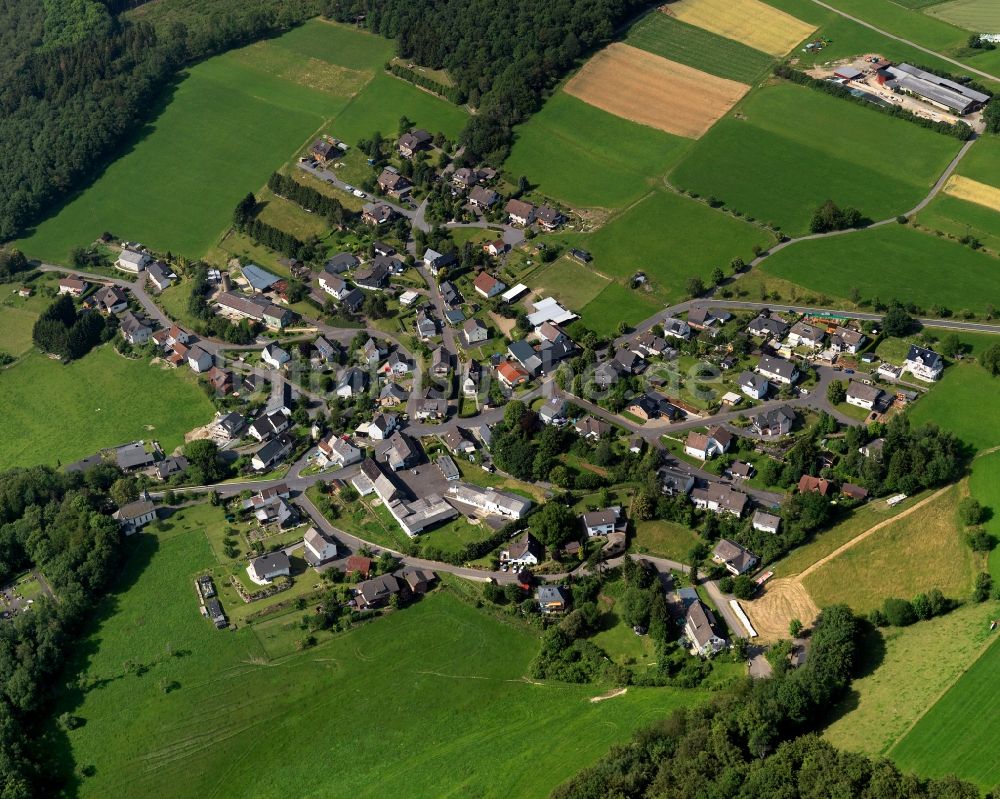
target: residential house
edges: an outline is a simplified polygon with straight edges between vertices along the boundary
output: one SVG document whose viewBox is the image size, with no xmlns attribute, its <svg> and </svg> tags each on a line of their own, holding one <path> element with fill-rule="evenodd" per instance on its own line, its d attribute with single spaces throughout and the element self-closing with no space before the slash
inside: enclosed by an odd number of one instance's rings
<svg viewBox="0 0 1000 799">
<path fill-rule="evenodd" d="M 656 392 L 647 392 L 646 394 L 638 396 L 632 400 L 626 410 L 636 416 L 647 421 L 652 419 L 663 418 L 673 421 L 684 415 L 682 411 Z"/>
<path fill-rule="evenodd" d="M 522 518 L 526 515 L 532 506 L 532 501 L 519 495 L 491 488 L 486 488 L 466 483 L 460 483 L 448 487 L 448 494 L 454 501 L 473 508 L 486 515 L 498 516 L 514 520 Z"/>
<path fill-rule="evenodd" d="M 399 421 L 397 413 L 377 413 L 368 425 L 368 434 L 369 438 L 378 441 L 386 440 L 395 430 L 398 426 Z"/>
<path fill-rule="evenodd" d="M 367 373 L 355 367 L 350 367 L 343 372 L 339 378 L 336 390 L 337 397 L 348 398 L 356 396 L 366 391 L 369 384 L 369 377 Z"/>
<path fill-rule="evenodd" d="M 662 325 L 665 336 L 681 339 L 688 339 L 691 334 L 691 328 L 689 324 L 683 320 L 671 317 L 663 320 Z"/>
<path fill-rule="evenodd" d="M 830 346 L 834 352 L 846 352 L 852 354 L 857 354 L 862 347 L 867 343 L 867 337 L 859 331 L 841 326 L 837 326 L 831 339 Z"/>
<path fill-rule="evenodd" d="M 357 607 L 361 609 L 369 609 L 387 606 L 395 594 L 404 599 L 409 597 L 409 587 L 394 574 L 385 574 L 364 581 L 356 587 L 354 601 Z"/>
<path fill-rule="evenodd" d="M 731 441 L 731 434 L 721 428 L 715 428 L 704 434 L 692 431 L 688 434 L 684 448 L 685 454 L 700 460 L 705 461 L 726 451 Z"/>
<path fill-rule="evenodd" d="M 147 446 L 145 442 L 140 440 L 119 446 L 114 451 L 114 459 L 119 468 L 125 472 L 133 472 L 142 470 L 152 466 L 155 462 L 158 450 L 155 445 Z"/>
<path fill-rule="evenodd" d="M 457 262 L 457 257 L 454 251 L 443 254 L 429 248 L 425 252 L 422 259 L 424 265 L 432 275 L 436 277 L 440 274 L 441 270 L 451 266 Z"/>
<path fill-rule="evenodd" d="M 912 373 L 916 378 L 926 381 L 935 381 L 939 379 L 944 369 L 944 362 L 941 356 L 932 350 L 915 345 L 911 345 L 903 365 L 903 371 Z"/>
<path fill-rule="evenodd" d="M 799 372 L 795 364 L 780 357 L 765 354 L 762 355 L 757 368 L 758 372 L 770 380 L 786 385 L 793 385 L 799 377 Z"/>
<path fill-rule="evenodd" d="M 332 141 L 322 138 L 316 140 L 310 147 L 310 155 L 317 161 L 324 166 L 333 161 L 338 160 L 343 151 Z"/>
<path fill-rule="evenodd" d="M 115 263 L 116 268 L 131 273 L 137 273 L 143 270 L 153 260 L 148 254 L 128 247 L 123 247 Z"/>
<path fill-rule="evenodd" d="M 383 289 L 388 283 L 391 271 L 391 267 L 383 260 L 376 260 L 359 268 L 354 272 L 353 280 L 357 287 L 363 289 L 371 291 Z"/>
<path fill-rule="evenodd" d="M 470 347 L 476 346 L 488 340 L 489 336 L 489 330 L 487 326 L 478 319 L 473 318 L 465 321 L 463 325 L 463 338 L 466 345 Z"/>
<path fill-rule="evenodd" d="M 586 439 L 596 441 L 608 435 L 611 431 L 611 425 L 601 420 L 591 416 L 585 416 L 575 424 L 575 429 L 578 435 Z"/>
<path fill-rule="evenodd" d="M 318 283 L 321 289 L 328 294 L 338 300 L 342 300 L 350 290 L 350 288 L 345 280 L 336 275 L 323 272 L 318 279 Z"/>
<path fill-rule="evenodd" d="M 506 287 L 504 283 L 489 273 L 484 271 L 477 276 L 473 284 L 476 292 L 485 298 L 489 299 L 503 292 Z"/>
<path fill-rule="evenodd" d="M 721 324 L 728 315 L 721 312 L 717 314 L 707 307 L 694 307 L 689 310 L 688 315 L 687 322 L 690 328 L 701 330 L 709 330 Z"/>
<path fill-rule="evenodd" d="M 469 204 L 476 208 L 487 210 L 493 207 L 499 201 L 500 197 L 496 192 L 488 188 L 480 186 L 475 186 L 470 191 L 468 197 Z"/>
<path fill-rule="evenodd" d="M 851 499 L 858 501 L 865 501 L 868 497 L 869 493 L 868 490 L 861 486 L 850 483 L 844 483 L 841 487 L 841 494 Z"/>
<path fill-rule="evenodd" d="M 752 477 L 755 470 L 753 464 L 737 460 L 726 467 L 725 474 L 736 480 L 745 480 Z"/>
<path fill-rule="evenodd" d="M 641 435 L 635 434 L 629 440 L 629 452 L 633 454 L 640 454 L 644 451 L 645 442 Z"/>
<path fill-rule="evenodd" d="M 209 383 L 216 392 L 220 394 L 229 394 L 233 392 L 233 382 L 232 373 L 226 370 L 220 369 L 215 366 L 211 366 L 207 372 L 206 377 Z"/>
<path fill-rule="evenodd" d="M 287 351 L 275 344 L 268 344 L 263 349 L 261 355 L 262 361 L 267 365 L 274 369 L 280 369 L 283 365 L 291 360 L 291 357 Z"/>
<path fill-rule="evenodd" d="M 547 205 L 542 205 L 535 211 L 535 218 L 541 227 L 548 231 L 553 231 L 565 223 L 566 218 L 559 210 Z"/>
<path fill-rule="evenodd" d="M 466 167 L 462 167 L 455 170 L 452 174 L 451 179 L 453 184 L 462 189 L 468 189 L 478 184 L 481 178 L 479 171 L 473 168 Z"/>
<path fill-rule="evenodd" d="M 287 492 L 282 496 L 274 493 L 266 494 L 262 491 L 244 501 L 242 507 L 247 510 L 252 510 L 255 518 L 262 525 L 273 524 L 280 528 L 284 528 L 298 523 L 299 517 L 294 507 L 286 502 Z"/>
<path fill-rule="evenodd" d="M 872 410 L 883 393 L 881 389 L 851 379 L 846 394 L 847 403 L 867 410 Z"/>
<path fill-rule="evenodd" d="M 591 537 L 607 535 L 624 526 L 621 517 L 621 507 L 611 507 L 602 510 L 584 513 L 581 518 L 586 534 Z"/>
<path fill-rule="evenodd" d="M 777 533 L 782 519 L 778 516 L 759 509 L 755 511 L 752 520 L 752 525 L 753 529 L 773 534 Z"/>
<path fill-rule="evenodd" d="M 509 344 L 507 350 L 509 356 L 519 364 L 527 372 L 532 376 L 536 376 L 542 368 L 543 362 L 541 357 L 537 351 L 525 340 L 519 340 Z"/>
<path fill-rule="evenodd" d="M 396 212 L 390 205 L 382 202 L 374 202 L 364 204 L 362 210 L 362 222 L 368 225 L 377 227 L 390 222 L 395 218 Z"/>
<path fill-rule="evenodd" d="M 399 350 L 394 350 L 380 367 L 378 372 L 384 375 L 390 375 L 397 378 L 404 377 L 412 371 L 412 366 L 405 356 L 401 354 Z"/>
<path fill-rule="evenodd" d="M 259 441 L 264 442 L 286 431 L 290 426 L 290 419 L 280 410 L 265 412 L 252 423 L 249 428 L 249 435 Z"/>
<path fill-rule="evenodd" d="M 336 346 L 323 336 L 321 334 L 313 343 L 314 354 L 312 360 L 318 364 L 325 363 L 331 364 L 337 362 L 339 355 L 339 346 Z"/>
<path fill-rule="evenodd" d="M 795 421 L 795 414 L 790 406 L 784 405 L 775 408 L 769 409 L 753 416 L 752 421 L 754 431 L 760 435 L 769 437 L 787 434 L 791 431 Z"/>
<path fill-rule="evenodd" d="M 462 392 L 464 397 L 475 397 L 478 392 L 479 384 L 481 377 L 481 371 L 480 364 L 474 360 L 470 360 L 467 364 L 462 383 Z"/>
<path fill-rule="evenodd" d="M 439 420 L 446 418 L 448 411 L 448 403 L 446 399 L 428 398 L 424 398 L 417 402 L 414 412 L 414 416 L 418 421 Z"/>
<path fill-rule="evenodd" d="M 569 603 L 569 594 L 562 586 L 550 585 L 541 585 L 536 589 L 535 598 L 541 612 L 545 614 L 560 613 L 567 611 Z"/>
<path fill-rule="evenodd" d="M 475 451 L 476 447 L 472 440 L 469 439 L 461 428 L 454 428 L 446 431 L 440 437 L 448 450 L 457 456 L 470 457 Z"/>
<path fill-rule="evenodd" d="M 437 325 L 434 319 L 421 312 L 417 314 L 415 322 L 416 333 L 420 339 L 425 341 L 433 337 L 437 334 Z"/>
<path fill-rule="evenodd" d="M 369 578 L 373 564 L 372 559 L 364 556 L 356 555 L 352 555 L 347 558 L 345 565 L 345 573 L 350 574 L 356 572 L 364 579 Z"/>
<path fill-rule="evenodd" d="M 801 476 L 798 485 L 798 490 L 800 494 L 811 493 L 818 493 L 822 496 L 827 496 L 831 491 L 835 489 L 835 485 L 827 479 L 806 474 Z"/>
<path fill-rule="evenodd" d="M 686 609 L 684 629 L 685 635 L 691 645 L 692 651 L 701 656 L 708 657 L 721 651 L 729 644 L 717 631 L 715 618 L 711 611 L 702 604 L 700 600 L 694 599 Z"/>
<path fill-rule="evenodd" d="M 539 417 L 544 424 L 560 424 L 565 422 L 565 416 L 566 404 L 565 400 L 559 397 L 552 397 L 545 402 L 538 413 Z"/>
<path fill-rule="evenodd" d="M 326 439 L 320 441 L 318 445 L 318 459 L 321 466 L 334 466 L 338 468 L 342 468 L 361 461 L 363 457 L 361 450 L 353 445 L 346 437 L 332 435 Z"/>
<path fill-rule="evenodd" d="M 533 223 L 535 219 L 536 209 L 532 204 L 519 199 L 510 199 L 505 208 L 509 220 L 511 224 L 524 227 Z"/>
<path fill-rule="evenodd" d="M 126 311 L 120 318 L 120 329 L 124 339 L 133 345 L 140 345 L 148 341 L 152 333 L 152 329 L 145 322 L 141 321 L 130 311 Z"/>
<path fill-rule="evenodd" d="M 246 425 L 243 416 L 234 411 L 217 417 L 213 423 L 210 432 L 215 436 L 229 440 L 237 439 L 241 434 Z"/>
<path fill-rule="evenodd" d="M 735 577 L 745 573 L 754 567 L 758 561 L 757 557 L 751 552 L 732 540 L 723 538 L 718 542 L 713 551 L 713 560 L 717 563 L 724 565 Z"/>
<path fill-rule="evenodd" d="M 78 276 L 72 276 L 58 280 L 58 294 L 69 294 L 75 297 L 81 297 L 86 291 L 90 284 Z"/>
<path fill-rule="evenodd" d="M 502 361 L 497 368 L 497 373 L 500 380 L 507 388 L 514 388 L 523 384 L 529 380 L 530 375 L 524 370 L 510 361 Z"/>
<path fill-rule="evenodd" d="M 859 451 L 864 457 L 868 458 L 881 459 L 883 449 L 885 442 L 885 438 L 876 438 L 859 448 Z"/>
<path fill-rule="evenodd" d="M 514 566 L 533 566 L 538 564 L 543 556 L 543 548 L 531 534 L 526 531 L 500 553 L 500 560 Z"/>
<path fill-rule="evenodd" d="M 117 314 L 125 310 L 128 306 L 128 301 L 127 296 L 123 290 L 117 286 L 113 285 L 109 285 L 98 290 L 93 297 L 96 307 L 104 313 Z"/>
<path fill-rule="evenodd" d="M 597 387 L 606 389 L 614 385 L 620 380 L 624 373 L 624 369 L 614 360 L 608 360 L 598 365 L 595 369 L 593 375 L 593 380 Z"/>
<path fill-rule="evenodd" d="M 431 359 L 431 373 L 434 377 L 442 379 L 447 377 L 451 367 L 451 354 L 443 345 L 438 347 L 432 352 Z"/>
<path fill-rule="evenodd" d="M 631 350 L 641 357 L 654 356 L 668 356 L 674 352 L 664 338 L 655 335 L 650 332 L 646 332 L 636 336 L 632 341 Z M 678 322 L 686 327 L 686 323 L 681 322 L 681 320 L 671 320 Z"/>
<path fill-rule="evenodd" d="M 303 538 L 304 550 L 304 558 L 314 568 L 335 559 L 338 553 L 336 542 L 319 530 L 310 525 Z"/>
<path fill-rule="evenodd" d="M 772 316 L 764 312 L 756 317 L 748 326 L 748 331 L 751 335 L 766 338 L 771 338 L 783 340 L 789 329 L 788 323 L 776 316 Z"/>
<path fill-rule="evenodd" d="M 389 407 L 401 404 L 407 401 L 409 397 L 409 392 L 396 383 L 389 381 L 382 387 L 379 397 L 379 405 L 383 407 Z"/>
<path fill-rule="evenodd" d="M 287 554 L 283 551 L 279 551 L 266 554 L 251 560 L 246 570 L 251 580 L 259 585 L 270 585 L 274 579 L 280 576 L 289 576 L 291 571 L 291 563 Z"/>
<path fill-rule="evenodd" d="M 449 281 L 443 281 L 439 287 L 442 298 L 445 303 L 451 307 L 462 304 L 465 300 L 455 285 Z"/>
<path fill-rule="evenodd" d="M 423 129 L 415 128 L 400 137 L 397 143 L 399 154 L 406 158 L 411 158 L 419 151 L 429 149 L 434 139 L 429 132 Z"/>
<path fill-rule="evenodd" d="M 485 252 L 490 256 L 495 258 L 507 252 L 507 244 L 501 239 L 495 239 L 483 244 L 482 247 L 484 252 Z"/>
<path fill-rule="evenodd" d="M 264 324 L 268 327 L 274 329 L 280 329 L 286 326 L 295 317 L 290 310 L 276 306 L 267 300 L 257 297 L 253 298 L 232 292 L 222 292 L 215 300 L 220 313 L 231 318 L 247 318 Z"/>
<path fill-rule="evenodd" d="M 767 379 L 764 375 L 751 372 L 743 372 L 739 377 L 739 383 L 741 391 L 750 398 L 757 400 L 761 400 L 765 398 L 769 391 L 770 385 Z"/>
<path fill-rule="evenodd" d="M 341 252 L 328 259 L 324 265 L 324 272 L 328 274 L 335 275 L 342 274 L 357 267 L 360 262 L 356 256 L 349 252 Z"/>
<path fill-rule="evenodd" d="M 214 361 L 213 356 L 198 346 L 194 346 L 188 351 L 187 356 L 189 366 L 194 372 L 199 373 L 206 372 L 214 366 Z"/>
<path fill-rule="evenodd" d="M 403 175 L 397 172 L 388 169 L 384 169 L 377 178 L 377 184 L 381 192 L 387 194 L 392 197 L 401 198 L 411 191 L 412 187 L 411 181 Z"/>
<path fill-rule="evenodd" d="M 388 349 L 376 339 L 369 337 L 359 351 L 362 360 L 370 366 L 374 366 L 384 357 L 388 354 Z"/>
<path fill-rule="evenodd" d="M 421 453 L 419 446 L 411 437 L 397 430 L 376 451 L 377 457 L 393 471 L 410 468 L 419 460 Z"/>
<path fill-rule="evenodd" d="M 176 277 L 165 263 L 160 261 L 156 261 L 149 264 L 146 269 L 146 272 L 150 282 L 155 286 L 158 291 L 162 291 L 172 284 L 172 278 Z"/>
<path fill-rule="evenodd" d="M 288 435 L 282 434 L 265 443 L 256 451 L 251 460 L 252 467 L 259 472 L 267 471 L 287 456 L 293 450 L 293 441 Z"/>
<path fill-rule="evenodd" d="M 626 374 L 640 374 L 647 366 L 646 361 L 632 350 L 622 349 L 615 354 L 613 361 L 620 367 L 620 371 Z"/>
<path fill-rule="evenodd" d="M 157 508 L 149 499 L 144 497 L 121 506 L 112 516 L 120 523 L 124 535 L 131 535 L 140 530 L 144 526 L 157 518 Z"/>
<path fill-rule="evenodd" d="M 798 346 L 805 347 L 812 349 L 817 349 L 821 347 L 826 335 L 825 330 L 800 320 L 794 324 L 789 331 L 787 339 L 790 346 L 794 347 Z"/>
<path fill-rule="evenodd" d="M 444 314 L 445 321 L 452 327 L 459 325 L 465 322 L 466 318 L 463 310 L 459 308 L 455 309 L 446 310 Z"/>
<path fill-rule="evenodd" d="M 690 493 L 691 500 L 698 508 L 716 513 L 728 513 L 738 517 L 742 516 L 748 501 L 747 495 L 733 489 L 729 486 L 719 482 L 711 481 L 704 487 L 693 487 Z"/>
</svg>

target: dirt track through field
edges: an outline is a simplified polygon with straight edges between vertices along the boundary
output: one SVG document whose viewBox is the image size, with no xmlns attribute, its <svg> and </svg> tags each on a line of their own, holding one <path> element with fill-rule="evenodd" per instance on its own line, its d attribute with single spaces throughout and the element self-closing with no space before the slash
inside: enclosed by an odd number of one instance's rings
<svg viewBox="0 0 1000 799">
<path fill-rule="evenodd" d="M 622 43 L 613 43 L 589 60 L 564 88 L 566 92 L 591 105 L 620 117 L 673 134 L 690 138 L 699 138 L 749 90 L 748 85 L 714 76 Z"/>
<path fill-rule="evenodd" d="M 813 33 L 814 26 L 759 0 L 679 0 L 662 6 L 660 10 L 684 22 L 736 41 L 774 56 L 781 57 Z"/>
<path fill-rule="evenodd" d="M 1000 188 L 959 175 L 952 175 L 948 180 L 943 189 L 944 193 L 953 197 L 987 207 L 995 211 L 1000 211 Z"/>
<path fill-rule="evenodd" d="M 883 528 L 900 520 L 917 511 L 940 496 L 951 487 L 947 486 L 930 495 L 906 510 L 874 525 L 812 564 L 800 573 L 791 577 L 774 579 L 766 583 L 763 594 L 757 599 L 743 604 L 745 609 L 762 642 L 772 642 L 789 636 L 789 623 L 796 618 L 808 627 L 819 615 L 819 608 L 802 582 L 805 577 Z"/>
</svg>

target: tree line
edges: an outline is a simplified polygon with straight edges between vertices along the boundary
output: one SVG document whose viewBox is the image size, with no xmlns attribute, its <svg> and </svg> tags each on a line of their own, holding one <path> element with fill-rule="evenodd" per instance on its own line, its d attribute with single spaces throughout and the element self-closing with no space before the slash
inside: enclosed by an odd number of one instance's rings
<svg viewBox="0 0 1000 799">
<path fill-rule="evenodd" d="M 306 248 L 305 243 L 293 235 L 260 220 L 257 216 L 258 204 L 254 195 L 250 193 L 239 202 L 233 214 L 233 224 L 235 229 L 251 238 L 256 242 L 285 255 L 290 258 L 302 258 Z"/>
<path fill-rule="evenodd" d="M 70 294 L 62 294 L 47 308 L 41 314 L 33 326 L 32 337 L 34 344 L 44 352 L 57 355 L 66 360 L 73 360 L 83 357 L 96 345 L 113 337 L 117 326 L 113 316 L 106 319 L 98 312 L 91 310 L 78 311 Z"/>
<path fill-rule="evenodd" d="M 356 224 L 360 218 L 358 214 L 344 207 L 336 198 L 330 197 L 309 186 L 299 183 L 289 176 L 275 172 L 269 177 L 267 186 L 274 194 L 290 201 L 308 211 L 322 215 L 333 226 L 337 227 Z"/>
<path fill-rule="evenodd" d="M 786 64 L 775 65 L 773 72 L 776 76 L 879 111 L 894 117 L 900 118 L 942 134 L 951 136 L 966 142 L 974 136 L 972 128 L 963 121 L 958 120 L 953 123 L 932 120 L 918 115 L 900 106 L 874 103 L 864 97 L 857 97 L 844 85 L 833 81 L 814 78 L 805 73 Z"/>
<path fill-rule="evenodd" d="M 419 87 L 424 88 L 439 96 L 444 98 L 457 105 L 463 105 L 468 97 L 461 88 L 454 86 L 447 86 L 402 65 L 389 62 L 385 67 L 388 72 Z"/>
</svg>

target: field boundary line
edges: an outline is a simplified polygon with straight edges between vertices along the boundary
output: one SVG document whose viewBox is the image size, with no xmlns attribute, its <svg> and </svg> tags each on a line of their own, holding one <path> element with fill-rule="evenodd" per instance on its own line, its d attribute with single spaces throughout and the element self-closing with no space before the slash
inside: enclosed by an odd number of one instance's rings
<svg viewBox="0 0 1000 799">
<path fill-rule="evenodd" d="M 975 665 L 992 646 L 999 640 L 995 637 L 987 640 L 977 652 L 975 656 L 933 699 L 907 727 L 885 752 L 886 756 L 901 743 L 916 726 L 940 701 Z"/>
<path fill-rule="evenodd" d="M 954 484 L 949 484 L 899 514 L 880 522 L 856 536 L 827 555 L 817 561 L 795 576 L 796 580 L 800 582 L 808 575 L 845 552 L 860 542 L 886 526 L 904 518 L 936 499 L 952 488 Z"/>
</svg>

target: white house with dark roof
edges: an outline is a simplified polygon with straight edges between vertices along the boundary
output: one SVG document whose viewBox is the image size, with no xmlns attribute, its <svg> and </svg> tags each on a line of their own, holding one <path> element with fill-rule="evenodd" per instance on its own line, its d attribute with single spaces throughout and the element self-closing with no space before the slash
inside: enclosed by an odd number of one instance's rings
<svg viewBox="0 0 1000 799">
<path fill-rule="evenodd" d="M 591 537 L 607 535 L 613 532 L 621 525 L 620 521 L 621 511 L 620 507 L 612 507 L 601 510 L 588 512 L 582 515 L 582 522 L 587 535 Z"/>
<path fill-rule="evenodd" d="M 783 339 L 789 328 L 788 324 L 783 320 L 778 317 L 764 314 L 762 313 L 749 323 L 747 330 L 751 335 L 766 338 Z"/>
<path fill-rule="evenodd" d="M 743 393 L 753 399 L 758 400 L 763 400 L 767 395 L 770 388 L 770 384 L 767 378 L 762 374 L 757 374 L 747 371 L 740 374 L 738 379 L 740 388 Z"/>
<path fill-rule="evenodd" d="M 867 341 L 867 337 L 859 331 L 849 328 L 841 326 L 837 326 L 833 335 L 830 341 L 830 348 L 835 352 L 846 352 L 850 354 L 857 354 Z"/>
<path fill-rule="evenodd" d="M 748 502 L 748 496 L 740 492 L 734 490 L 727 485 L 719 482 L 710 481 L 705 488 L 697 487 L 692 489 L 689 496 L 691 500 L 698 508 L 715 513 L 728 513 L 737 517 L 741 517 Z"/>
<path fill-rule="evenodd" d="M 292 358 L 287 351 L 275 344 L 269 344 L 263 348 L 261 355 L 262 361 L 273 369 L 279 369 Z"/>
<path fill-rule="evenodd" d="M 793 325 L 789 331 L 787 339 L 790 346 L 800 346 L 813 349 L 817 349 L 821 347 L 825 338 L 826 334 L 824 330 L 816 326 L 807 323 L 803 321 L 799 321 Z"/>
<path fill-rule="evenodd" d="M 720 651 L 726 647 L 728 642 L 717 632 L 715 618 L 711 611 L 702 604 L 700 600 L 695 599 L 687 606 L 684 629 L 685 635 L 689 642 L 693 653 L 703 656 L 710 656 Z"/>
<path fill-rule="evenodd" d="M 788 360 L 775 356 L 765 354 L 762 355 L 757 368 L 758 372 L 770 380 L 786 385 L 792 385 L 797 381 L 799 374 L 797 366 Z"/>
<path fill-rule="evenodd" d="M 872 410 L 883 393 L 879 388 L 865 384 L 855 380 L 851 380 L 846 392 L 846 399 L 848 404 L 868 410 Z"/>
<path fill-rule="evenodd" d="M 915 345 L 911 345 L 903 365 L 903 372 L 909 372 L 919 379 L 930 382 L 940 378 L 944 368 L 943 358 L 937 353 L 929 349 Z"/>
<path fill-rule="evenodd" d="M 752 520 L 752 527 L 757 530 L 773 534 L 777 534 L 781 521 L 781 517 L 759 509 L 755 511 Z"/>
<path fill-rule="evenodd" d="M 290 560 L 285 551 L 269 553 L 253 559 L 248 566 L 246 570 L 251 580 L 258 585 L 270 585 L 277 576 L 289 576 L 291 568 Z"/>
<path fill-rule="evenodd" d="M 317 528 L 310 526 L 306 532 L 303 539 L 305 560 L 315 568 L 336 558 L 338 553 L 336 543 Z"/>
</svg>

